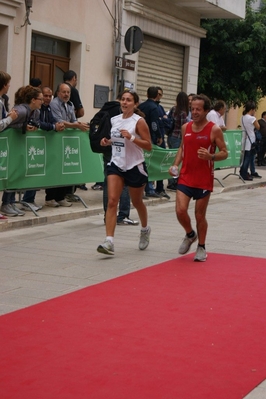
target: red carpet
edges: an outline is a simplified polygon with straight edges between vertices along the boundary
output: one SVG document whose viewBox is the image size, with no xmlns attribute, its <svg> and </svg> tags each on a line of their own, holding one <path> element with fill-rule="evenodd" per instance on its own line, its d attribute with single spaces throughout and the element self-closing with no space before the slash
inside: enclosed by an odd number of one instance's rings
<svg viewBox="0 0 266 399">
<path fill-rule="evenodd" d="M 207 263 L 193 263 L 191 254 L 168 262 L 100 284 L 0 317 L 1 352 L 0 357 L 0 399 L 199 399 L 240 399 L 266 378 L 266 259 L 210 254 Z"/>
</svg>

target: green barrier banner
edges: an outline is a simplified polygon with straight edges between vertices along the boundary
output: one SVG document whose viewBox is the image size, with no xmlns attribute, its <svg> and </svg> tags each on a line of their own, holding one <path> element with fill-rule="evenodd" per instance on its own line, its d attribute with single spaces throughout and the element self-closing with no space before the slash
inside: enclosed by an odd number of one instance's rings
<svg viewBox="0 0 266 399">
<path fill-rule="evenodd" d="M 92 182 L 103 181 L 103 164 L 102 155 L 91 152 L 88 134 L 78 130 L 68 129 L 61 133 L 55 132 L 48 132 L 40 130 L 30 133 L 22 134 L 20 129 L 8 129 L 0 134 L 0 190 L 8 189 L 15 190 L 58 186 L 75 185 Z M 168 170 L 173 163 L 177 150 L 170 150 L 154 146 L 150 152 L 145 152 L 145 159 L 148 169 L 150 181 L 169 179 Z M 239 166 L 241 151 L 241 131 L 228 131 L 224 134 L 229 153 L 229 159 L 215 163 L 215 168 L 226 168 Z"/>
<path fill-rule="evenodd" d="M 172 177 L 167 173 L 174 160 L 176 155 L 177 150 L 164 149 L 157 146 L 153 145 L 151 152 L 144 151 L 146 165 L 147 165 L 149 177 L 149 181 L 164 180 Z"/>
<path fill-rule="evenodd" d="M 103 181 L 103 162 L 101 154 L 97 154 L 92 152 L 90 147 L 88 134 L 78 130 L 68 129 L 61 133 L 51 132 L 47 132 L 40 130 L 30 133 L 22 134 L 20 129 L 8 129 L 0 134 L 0 190 L 8 189 L 13 190 L 51 187 L 55 186 L 76 185 L 92 182 Z M 145 152 L 145 160 L 147 164 L 149 173 L 149 179 L 154 180 L 160 180 L 169 178 L 168 170 L 172 163 L 177 150 L 165 150 L 158 147 L 154 146 L 151 152 Z"/>
<path fill-rule="evenodd" d="M 8 152 L 9 154 L 8 147 L 8 141 L 6 137 L 0 137 L 0 188 L 1 186 L 1 181 L 9 179 L 8 178 Z"/>
<path fill-rule="evenodd" d="M 228 152 L 228 157 L 226 160 L 215 162 L 215 169 L 217 169 L 239 167 L 240 163 L 241 155 L 241 153 L 242 131 L 238 130 L 235 131 L 231 130 L 227 130 L 227 131 L 223 133 Z"/>
<path fill-rule="evenodd" d="M 102 155 L 93 153 L 90 147 L 88 134 L 77 130 L 68 129 L 61 133 L 53 132 L 47 132 L 40 130 L 30 133 L 22 134 L 20 129 L 8 129 L 0 134 L 0 190 L 7 189 L 23 189 L 51 187 L 56 186 L 77 185 L 89 182 L 103 181 L 103 168 Z"/>
</svg>

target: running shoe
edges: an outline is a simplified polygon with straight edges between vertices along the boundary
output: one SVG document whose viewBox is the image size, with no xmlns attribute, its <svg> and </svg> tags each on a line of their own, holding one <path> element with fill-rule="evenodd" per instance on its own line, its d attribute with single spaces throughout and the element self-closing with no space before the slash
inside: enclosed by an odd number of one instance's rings
<svg viewBox="0 0 266 399">
<path fill-rule="evenodd" d="M 97 249 L 98 252 L 103 254 L 110 255 L 114 255 L 114 245 L 111 241 L 106 239 L 103 244 L 99 245 Z"/>
<path fill-rule="evenodd" d="M 186 254 L 189 250 L 193 242 L 195 242 L 197 238 L 197 235 L 195 231 L 194 232 L 194 236 L 191 238 L 190 238 L 186 235 L 184 239 L 183 240 L 182 244 L 180 245 L 179 250 L 178 249 L 179 254 Z"/>
<path fill-rule="evenodd" d="M 202 247 L 198 246 L 196 252 L 194 259 L 194 261 L 201 262 L 202 262 L 206 261 L 207 257 L 207 255 L 206 250 Z"/>
<path fill-rule="evenodd" d="M 143 231 L 141 230 L 140 236 L 139 247 L 140 250 L 144 250 L 148 247 L 150 238 L 151 228 L 149 227 L 147 227 L 147 230 Z"/>
</svg>

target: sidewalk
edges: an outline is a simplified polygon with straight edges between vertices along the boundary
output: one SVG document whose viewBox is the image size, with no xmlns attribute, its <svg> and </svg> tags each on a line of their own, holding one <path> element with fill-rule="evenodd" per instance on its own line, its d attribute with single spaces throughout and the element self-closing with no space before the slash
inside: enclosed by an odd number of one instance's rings
<svg viewBox="0 0 266 399">
<path fill-rule="evenodd" d="M 0 232 L 12 229 L 40 225 L 44 225 L 57 222 L 77 219 L 98 214 L 102 214 L 103 219 L 102 191 L 96 191 L 91 189 L 91 186 L 95 183 L 87 183 L 86 185 L 88 189 L 87 191 L 77 189 L 75 193 L 78 197 L 79 195 L 88 207 L 89 208 L 85 208 L 82 202 L 74 202 L 71 207 L 67 207 L 51 208 L 44 205 L 45 199 L 45 191 L 43 190 L 38 191 L 36 195 L 36 203 L 44 207 L 39 211 L 37 217 L 32 211 L 27 210 L 24 216 L 9 217 L 8 220 L 0 222 Z M 234 175 L 235 169 L 230 169 L 216 170 L 215 173 L 214 190 L 212 195 L 218 195 L 222 193 L 234 190 L 243 190 L 256 187 L 263 185 L 266 185 L 266 167 L 257 167 L 256 170 L 262 176 L 261 180 L 257 178 L 250 182 L 248 181 L 244 182 L 236 175 Z M 156 198 L 145 200 L 146 206 L 155 205 L 159 203 L 174 202 L 175 200 L 175 193 L 170 191 L 166 191 L 170 197 L 170 200 L 163 198 L 158 199 Z M 163 186 L 167 187 L 167 181 L 165 181 Z M 235 172 L 238 173 L 239 169 Z"/>
</svg>

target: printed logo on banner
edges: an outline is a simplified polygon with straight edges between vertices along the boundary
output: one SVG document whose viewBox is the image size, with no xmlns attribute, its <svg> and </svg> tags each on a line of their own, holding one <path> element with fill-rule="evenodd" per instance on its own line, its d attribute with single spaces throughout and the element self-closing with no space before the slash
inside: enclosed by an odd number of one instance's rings
<svg viewBox="0 0 266 399">
<path fill-rule="evenodd" d="M 150 167 L 151 159 L 154 151 L 153 148 L 150 152 L 146 152 L 145 150 L 144 154 L 145 162 L 148 169 Z"/>
<path fill-rule="evenodd" d="M 174 151 L 167 151 L 160 164 L 160 171 L 163 172 L 168 172 L 169 169 L 172 165 L 176 156 L 177 150 L 177 149 Z"/>
<path fill-rule="evenodd" d="M 0 180 L 6 180 L 8 177 L 8 160 L 9 150 L 8 143 L 8 139 L 3 137 L 4 138 L 0 138 Z"/>
<path fill-rule="evenodd" d="M 26 139 L 26 176 L 44 176 L 46 171 L 46 138 L 43 136 L 27 136 Z"/>
<path fill-rule="evenodd" d="M 223 133 L 225 143 L 228 151 L 228 155 L 227 160 L 231 159 L 231 148 L 228 135 L 226 134 L 228 133 Z"/>
<path fill-rule="evenodd" d="M 63 136 L 62 139 L 63 157 L 62 174 L 78 174 L 82 173 L 81 155 L 80 148 L 80 139 L 79 137 Z"/>
<path fill-rule="evenodd" d="M 242 132 L 238 133 L 235 133 L 233 134 L 234 138 L 234 143 L 233 143 L 235 147 L 235 151 L 236 157 L 240 159 L 242 151 Z"/>
</svg>

